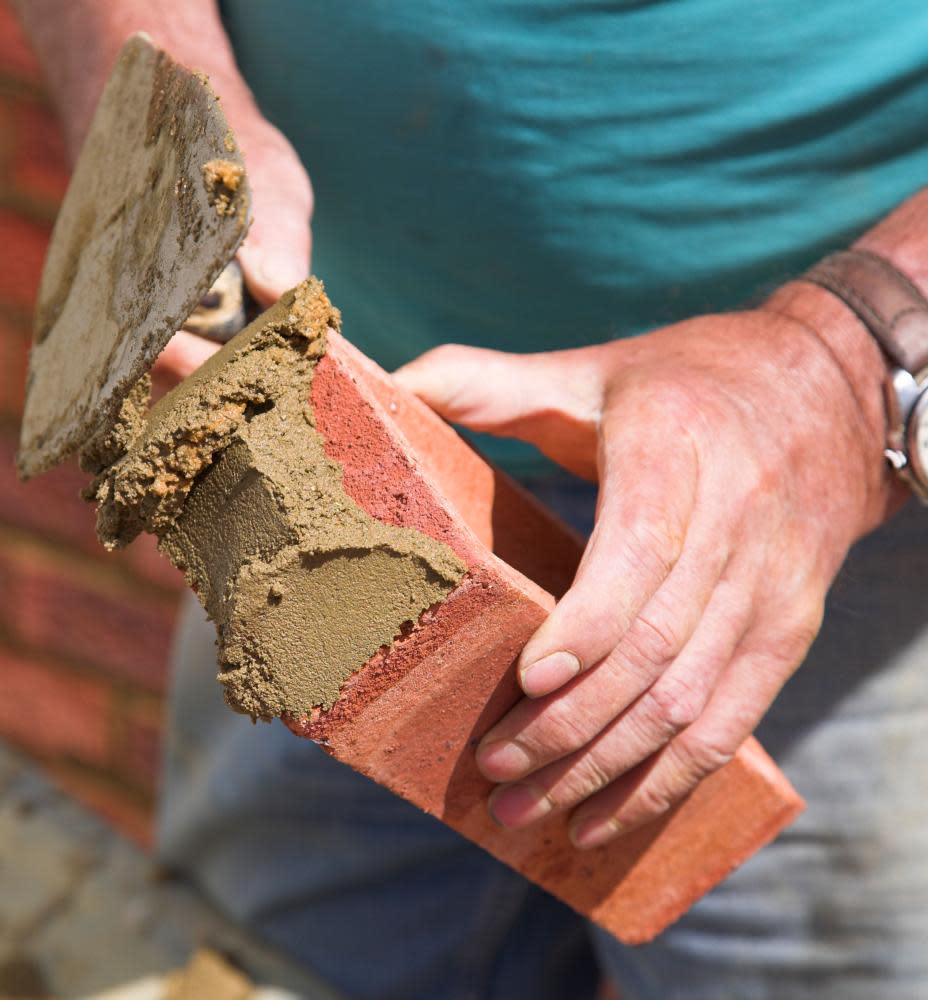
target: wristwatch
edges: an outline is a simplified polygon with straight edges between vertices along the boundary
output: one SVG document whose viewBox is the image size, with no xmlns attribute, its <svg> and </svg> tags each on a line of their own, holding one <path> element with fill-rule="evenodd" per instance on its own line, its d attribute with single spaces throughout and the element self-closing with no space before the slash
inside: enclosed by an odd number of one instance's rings
<svg viewBox="0 0 928 1000">
<path fill-rule="evenodd" d="M 882 257 L 866 251 L 850 250 L 830 254 L 804 274 L 802 278 L 828 290 L 845 302 L 859 317 L 877 342 L 892 366 L 886 385 L 887 437 L 885 456 L 892 467 L 924 504 L 928 504 L 928 301 L 908 278 Z"/>
</svg>

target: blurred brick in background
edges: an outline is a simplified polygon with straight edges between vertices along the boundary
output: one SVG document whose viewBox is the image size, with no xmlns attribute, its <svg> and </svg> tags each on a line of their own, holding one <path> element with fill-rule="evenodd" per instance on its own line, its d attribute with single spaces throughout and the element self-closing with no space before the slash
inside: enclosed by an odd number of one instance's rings
<svg viewBox="0 0 928 1000">
<path fill-rule="evenodd" d="M 6 0 L 0 0 L 0 736 L 38 757 L 57 781 L 140 842 L 148 841 L 157 775 L 159 727 L 171 633 L 181 586 L 179 577 L 145 537 L 120 554 L 106 554 L 93 536 L 93 508 L 77 496 L 86 479 L 72 463 L 25 485 L 18 482 L 13 465 L 21 413 L 32 309 L 51 226 L 69 175 L 56 118 L 42 87 L 40 70 Z"/>
</svg>

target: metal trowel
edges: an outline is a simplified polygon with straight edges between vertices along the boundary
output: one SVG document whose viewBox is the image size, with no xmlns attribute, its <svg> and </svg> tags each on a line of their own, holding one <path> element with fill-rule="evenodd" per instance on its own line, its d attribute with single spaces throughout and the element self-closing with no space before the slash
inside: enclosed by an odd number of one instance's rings
<svg viewBox="0 0 928 1000">
<path fill-rule="evenodd" d="M 38 294 L 18 463 L 24 479 L 43 472 L 110 428 L 130 390 L 149 369 L 174 332 L 183 326 L 228 264 L 248 230 L 251 199 L 243 161 L 216 97 L 205 78 L 181 67 L 140 33 L 126 43 L 105 89 L 55 225 Z M 236 315 L 224 328 L 231 333 L 242 318 Z"/>
</svg>

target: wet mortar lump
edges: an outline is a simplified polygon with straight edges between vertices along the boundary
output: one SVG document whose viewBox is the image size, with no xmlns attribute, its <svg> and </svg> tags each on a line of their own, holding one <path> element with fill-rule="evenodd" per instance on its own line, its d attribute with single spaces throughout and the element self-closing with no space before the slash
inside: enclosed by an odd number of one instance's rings
<svg viewBox="0 0 928 1000">
<path fill-rule="evenodd" d="M 427 609 L 443 601 L 461 580 L 467 567 L 449 547 L 414 529 L 383 524 L 358 506 L 344 491 L 341 465 L 327 457 L 310 404 L 310 386 L 315 365 L 324 354 L 327 328 L 338 328 L 339 316 L 316 279 L 311 279 L 290 292 L 152 408 L 145 421 L 138 416 L 146 386 L 128 398 L 110 438 L 84 451 L 83 464 L 98 475 L 88 493 L 98 504 L 98 535 L 109 548 L 125 545 L 143 530 L 157 534 L 160 548 L 182 569 L 217 628 L 222 683 L 228 704 L 260 720 L 332 707 L 344 682 L 381 648 L 388 646 Z"/>
</svg>

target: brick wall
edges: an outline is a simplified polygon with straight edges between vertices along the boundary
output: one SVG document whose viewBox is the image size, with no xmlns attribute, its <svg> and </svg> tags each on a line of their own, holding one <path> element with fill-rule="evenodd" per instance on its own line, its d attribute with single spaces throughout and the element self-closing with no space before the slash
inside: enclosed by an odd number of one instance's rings
<svg viewBox="0 0 928 1000">
<path fill-rule="evenodd" d="M 57 206 L 67 185 L 67 168 L 58 127 L 42 86 L 40 70 L 6 0 L 0 0 L 0 736 L 38 757 L 57 781 L 136 839 L 146 842 L 156 785 L 160 718 L 171 632 L 180 588 L 179 577 L 145 537 L 120 554 L 106 554 L 93 536 L 93 509 L 77 496 L 86 479 L 73 463 L 22 486 L 13 469 L 33 306 L 46 245 Z"/>
</svg>

